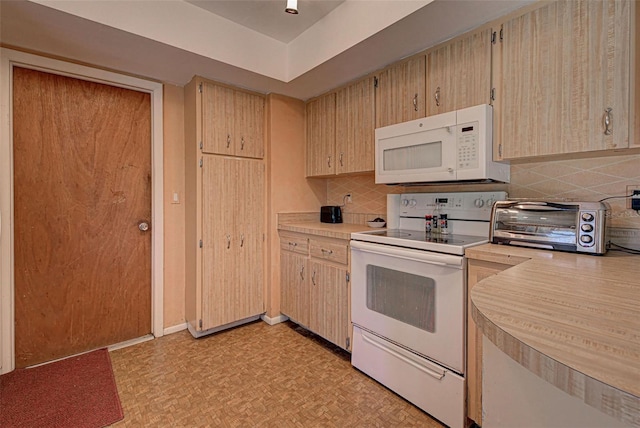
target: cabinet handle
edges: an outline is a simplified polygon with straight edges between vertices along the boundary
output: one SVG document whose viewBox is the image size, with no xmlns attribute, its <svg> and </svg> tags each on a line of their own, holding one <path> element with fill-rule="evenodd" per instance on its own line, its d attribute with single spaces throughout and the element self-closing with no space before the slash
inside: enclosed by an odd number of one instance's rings
<svg viewBox="0 0 640 428">
<path fill-rule="evenodd" d="M 612 133 L 612 108 L 608 107 L 610 108 L 605 109 L 604 118 L 603 116 L 604 131 L 604 135 L 611 135 Z"/>
<path fill-rule="evenodd" d="M 304 265 L 301 266 L 300 274 L 301 280 L 304 280 Z"/>
<path fill-rule="evenodd" d="M 417 113 L 418 109 L 418 95 L 417 92 L 414 96 L 413 101 L 414 109 Z"/>
<path fill-rule="evenodd" d="M 227 146 L 225 147 L 229 148 L 230 147 L 231 139 L 230 134 L 228 134 L 227 137 Z"/>
<path fill-rule="evenodd" d="M 312 274 L 312 282 L 315 287 L 316 284 L 315 279 L 316 271 L 314 270 Z"/>
<path fill-rule="evenodd" d="M 229 238 L 231 238 L 229 234 L 226 235 L 227 243 L 227 249 L 229 249 L 231 244 L 231 239 Z"/>
<path fill-rule="evenodd" d="M 245 142 L 245 140 L 243 136 L 241 139 L 241 150 L 243 150 Z"/>
<path fill-rule="evenodd" d="M 341 166 L 343 166 L 343 154 L 341 151 L 339 158 L 340 167 Z"/>
<path fill-rule="evenodd" d="M 240 247 L 243 247 L 244 241 L 244 234 L 241 234 L 241 240 Z"/>
<path fill-rule="evenodd" d="M 434 93 L 434 97 L 436 105 L 438 108 L 440 105 L 440 87 L 437 87 L 436 91 Z"/>
<path fill-rule="evenodd" d="M 329 155 L 327 159 L 327 163 L 329 168 L 331 168 L 331 155 Z"/>
<path fill-rule="evenodd" d="M 288 244 L 290 248 L 293 247 L 295 248 L 297 245 L 297 243 L 293 242 L 288 242 Z"/>
<path fill-rule="evenodd" d="M 322 254 L 324 255 L 327 254 L 325 255 L 330 255 L 334 252 L 331 250 L 321 249 Z"/>
</svg>

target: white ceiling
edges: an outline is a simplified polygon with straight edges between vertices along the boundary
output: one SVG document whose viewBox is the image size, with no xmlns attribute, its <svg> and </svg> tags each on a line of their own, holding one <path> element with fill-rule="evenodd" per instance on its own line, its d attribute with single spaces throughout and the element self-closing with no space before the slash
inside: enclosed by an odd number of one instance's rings
<svg viewBox="0 0 640 428">
<path fill-rule="evenodd" d="M 319 21 L 326 15 L 341 4 L 344 0 L 335 1 L 329 0 L 299 0 L 297 6 L 299 13 L 294 15 L 283 12 L 286 6 L 286 0 L 186 0 L 186 1 L 207 11 L 220 16 L 238 24 L 280 41 L 286 43 L 290 42 Z"/>
<path fill-rule="evenodd" d="M 4 1 L 0 2 L 0 40 L 3 44 L 141 76 L 176 85 L 185 85 L 195 74 L 264 93 L 274 92 L 302 99 L 307 99 L 434 45 L 531 2 L 527 0 L 394 0 L 299 1 L 300 15 L 284 14 L 285 0 L 266 1 L 98 0 L 27 0 Z M 310 19 L 296 28 L 287 28 L 283 23 L 297 18 Z"/>
</svg>

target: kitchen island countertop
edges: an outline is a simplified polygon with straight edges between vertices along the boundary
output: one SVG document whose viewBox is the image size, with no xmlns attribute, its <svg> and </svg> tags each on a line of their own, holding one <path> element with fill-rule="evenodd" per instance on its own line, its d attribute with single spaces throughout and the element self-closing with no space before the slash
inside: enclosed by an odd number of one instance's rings
<svg viewBox="0 0 640 428">
<path fill-rule="evenodd" d="M 640 257 L 610 252 L 604 256 L 593 256 L 486 244 L 466 250 L 467 258 L 512 265 L 512 267 L 479 282 L 471 291 L 472 316 L 481 332 L 501 350 L 530 371 L 564 391 L 607 414 L 632 426 L 640 426 Z"/>
</svg>

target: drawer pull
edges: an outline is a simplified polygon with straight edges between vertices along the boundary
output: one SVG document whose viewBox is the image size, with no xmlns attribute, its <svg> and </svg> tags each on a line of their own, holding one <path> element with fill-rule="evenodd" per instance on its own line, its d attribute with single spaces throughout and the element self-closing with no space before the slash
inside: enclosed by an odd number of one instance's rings
<svg viewBox="0 0 640 428">
<path fill-rule="evenodd" d="M 333 251 L 331 250 L 321 249 L 323 255 L 332 255 L 333 253 Z"/>
<path fill-rule="evenodd" d="M 297 245 L 297 243 L 293 242 L 288 242 L 289 247 L 296 247 Z"/>
</svg>

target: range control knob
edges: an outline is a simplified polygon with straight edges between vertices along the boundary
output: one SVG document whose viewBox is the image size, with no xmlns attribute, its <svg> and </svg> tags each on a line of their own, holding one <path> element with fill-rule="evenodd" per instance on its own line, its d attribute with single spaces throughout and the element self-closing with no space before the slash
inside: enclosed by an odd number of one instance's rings
<svg viewBox="0 0 640 428">
<path fill-rule="evenodd" d="M 401 202 L 402 205 L 406 207 L 406 205 L 407 207 L 409 203 L 408 199 L 402 199 Z"/>
<path fill-rule="evenodd" d="M 417 201 L 415 199 L 411 199 L 410 201 L 409 199 L 409 206 L 411 207 L 415 207 L 417 205 Z"/>
<path fill-rule="evenodd" d="M 490 198 L 486 200 L 486 203 L 485 201 L 487 207 L 492 207 L 495 201 L 496 200 L 492 197 L 490 197 Z"/>
<path fill-rule="evenodd" d="M 481 208 L 483 207 L 485 203 L 481 198 L 478 198 L 474 200 L 474 206 L 477 208 Z"/>
</svg>

